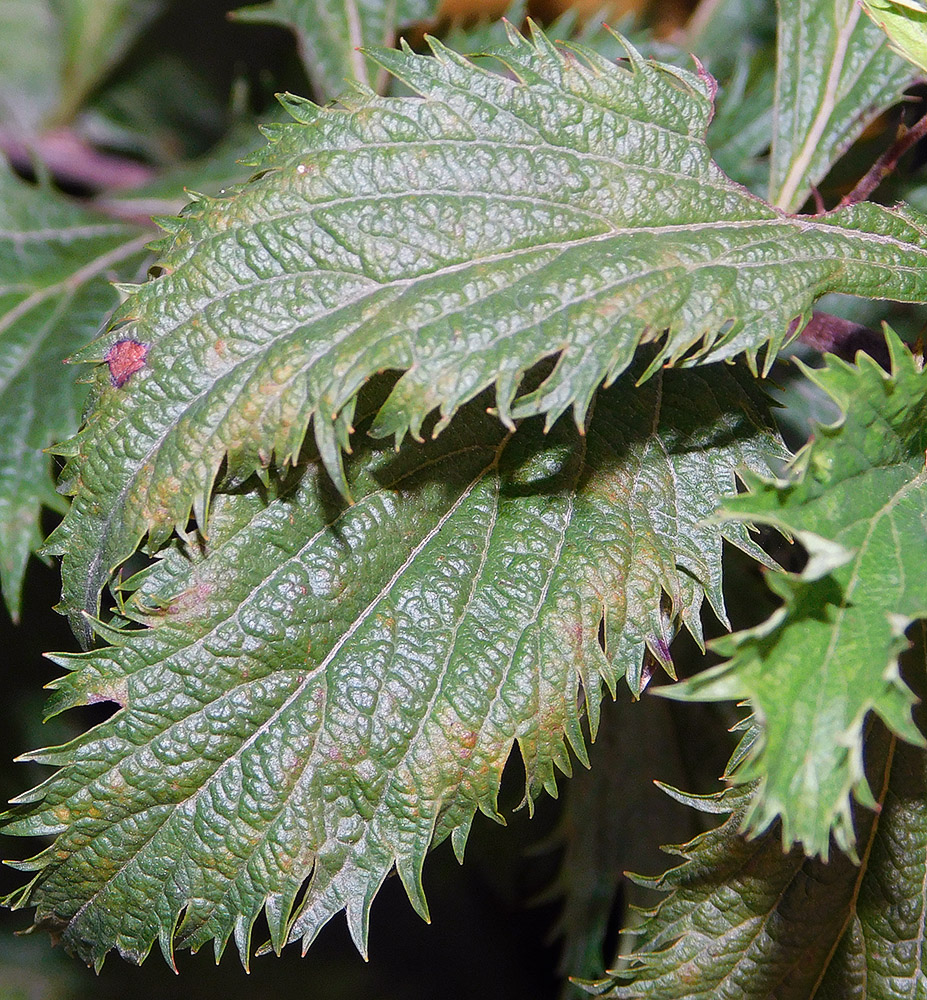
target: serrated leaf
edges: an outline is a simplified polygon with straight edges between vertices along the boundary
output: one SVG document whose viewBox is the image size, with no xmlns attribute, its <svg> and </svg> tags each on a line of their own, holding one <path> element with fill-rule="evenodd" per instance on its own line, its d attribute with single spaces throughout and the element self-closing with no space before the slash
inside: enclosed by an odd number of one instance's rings
<svg viewBox="0 0 927 1000">
<path fill-rule="evenodd" d="M 64 359 L 98 331 L 101 319 L 118 301 L 110 280 L 134 275 L 144 255 L 145 238 L 139 228 L 96 215 L 50 191 L 25 184 L 5 169 L 0 169 L 0 582 L 5 602 L 14 618 L 18 613 L 22 580 L 28 556 L 41 544 L 39 517 L 42 504 L 63 512 L 66 505 L 55 490 L 51 458 L 41 450 L 75 431 L 86 389 L 76 384 L 75 369 L 64 366 Z"/>
<path fill-rule="evenodd" d="M 596 984 L 595 994 L 613 1000 L 710 1000 L 729 996 L 744 1000 L 804 1000 L 814 996 L 825 972 L 835 964 L 834 949 L 855 913 L 860 885 L 877 883 L 880 872 L 859 867 L 839 852 L 830 862 L 807 858 L 798 847 L 783 854 L 777 830 L 750 841 L 740 834 L 751 791 L 745 786 L 718 795 L 711 811 L 726 807 L 730 816 L 721 826 L 672 851 L 685 861 L 657 879 L 641 879 L 643 883 L 670 894 L 649 913 L 641 929 L 642 940 L 626 967 L 611 980 Z M 871 815 L 863 820 L 863 837 L 872 838 L 875 827 Z M 838 996 L 882 998 L 889 994 L 850 992 Z"/>
<path fill-rule="evenodd" d="M 688 364 L 780 347 L 825 291 L 927 300 L 927 252 L 922 221 L 875 205 L 857 205 L 817 220 L 787 218 L 724 177 L 712 163 L 703 137 L 712 111 L 710 79 L 629 55 L 628 66 L 619 68 L 586 49 L 556 51 L 538 31 L 531 42 L 514 34 L 506 58 L 511 77 L 483 70 L 434 42 L 435 57 L 381 50 L 379 60 L 423 98 L 383 99 L 359 93 L 346 111 L 289 101 L 298 123 L 273 129 L 271 145 L 256 163 L 262 175 L 231 198 L 199 201 L 166 241 L 158 278 L 142 286 L 115 318 L 113 330 L 83 355 L 98 362 L 117 341 L 130 339 L 149 346 L 145 367 L 117 390 L 99 373 L 100 396 L 66 471 L 75 503 L 48 550 L 64 555 L 64 605 L 87 640 L 83 612 L 96 613 L 101 588 L 147 533 L 154 550 L 194 512 L 203 527 L 212 482 L 223 460 L 233 478 L 243 479 L 258 467 L 295 460 L 311 418 L 322 456 L 336 481 L 357 391 L 383 369 L 404 372 L 373 424 L 374 435 L 418 436 L 429 412 L 440 410 L 439 432 L 461 405 L 492 384 L 502 422 L 544 413 L 550 426 L 570 406 L 580 426 L 598 386 L 624 371 L 642 341 L 662 341 L 650 370 L 685 358 Z M 542 385 L 518 396 L 524 372 L 555 354 L 559 361 Z"/>
<path fill-rule="evenodd" d="M 642 1000 L 649 997 L 691 1000 L 730 996 L 745 1000 L 765 1000 L 772 995 L 783 1000 L 877 1000 L 921 996 L 927 981 L 922 961 L 926 944 L 924 884 L 927 879 L 927 755 L 924 750 L 898 741 L 877 723 L 866 734 L 867 771 L 880 803 L 879 813 L 857 812 L 860 864 L 839 853 L 827 863 L 803 857 L 798 848 L 782 854 L 777 830 L 751 841 L 739 834 L 751 794 L 748 786 L 726 790 L 714 802 L 733 811 L 726 824 L 681 849 L 686 862 L 657 880 L 644 880 L 672 893 L 647 916 L 642 941 L 626 970 L 594 991 L 615 1000 Z M 922 631 L 916 651 L 907 658 L 910 678 L 921 696 L 924 692 L 924 648 Z M 924 722 L 922 705 L 917 707 L 919 725 Z"/>
<path fill-rule="evenodd" d="M 859 891 L 847 925 L 815 996 L 817 1000 L 880 1000 L 898 997 L 922 997 L 927 991 L 927 969 L 924 964 L 927 918 L 924 890 L 927 883 L 927 756 L 921 749 L 900 743 L 894 747 L 889 784 L 880 800 L 881 809 L 864 862 L 864 877 L 859 879 Z"/>
<path fill-rule="evenodd" d="M 354 940 L 365 950 L 370 901 L 394 864 L 417 911 L 426 915 L 421 866 L 430 843 L 450 836 L 460 856 L 476 810 L 495 817 L 499 778 L 514 741 L 525 762 L 528 801 L 543 788 L 556 792 L 555 770 L 570 771 L 567 743 L 585 759 L 581 699 L 595 733 L 603 682 L 612 689 L 623 672 L 639 690 L 644 651 L 671 670 L 666 648 L 678 621 L 698 636 L 703 595 L 721 616 L 721 538 L 751 548 L 742 525 L 706 525 L 705 516 L 734 483 L 734 469 L 763 466 L 776 446 L 751 379 L 718 365 L 697 371 L 663 373 L 637 389 L 633 373 L 599 396 L 585 436 L 564 420 L 545 435 L 538 419 L 510 434 L 476 402 L 438 439 L 393 454 L 362 438 L 347 469 L 356 503 L 344 508 L 319 465 L 310 465 L 290 490 L 267 504 L 258 490 L 214 498 L 207 543 L 167 549 L 124 610 L 154 627 L 132 633 L 98 626 L 112 647 L 58 660 L 73 672 L 57 683 L 52 712 L 86 701 L 114 700 L 122 707 L 112 719 L 64 748 L 31 755 L 62 769 L 6 817 L 6 833 L 58 833 L 54 847 L 34 862 L 39 874 L 13 901 L 37 907 L 37 921 L 64 927 L 64 942 L 98 965 L 111 947 L 139 961 L 157 938 L 168 956 L 175 943 L 197 947 L 214 938 L 219 952 L 231 934 L 245 956 L 252 923 L 266 907 L 274 948 L 301 937 L 306 945 L 331 916 L 345 908 Z M 301 885 L 309 878 L 307 894 L 291 916 Z"/>
<path fill-rule="evenodd" d="M 897 102 L 914 77 L 910 65 L 890 50 L 884 35 L 862 12 L 859 0 L 779 0 L 776 100 L 772 148 L 769 200 L 785 211 L 798 211 L 831 167 L 883 110 Z"/>
<path fill-rule="evenodd" d="M 887 35 L 894 51 L 923 71 L 927 71 L 927 6 L 917 0 L 861 0 L 863 9 Z"/>
<path fill-rule="evenodd" d="M 353 80 L 370 87 L 372 83 L 368 61 L 361 49 L 367 46 L 393 44 L 399 27 L 437 16 L 439 5 L 435 0 L 272 0 L 261 5 L 237 10 L 234 15 L 238 20 L 273 23 L 289 28 L 295 33 L 306 71 L 323 100 L 339 96 Z"/>
<path fill-rule="evenodd" d="M 927 561 L 924 557 L 927 492 L 924 456 L 927 445 L 927 378 L 897 338 L 888 334 L 894 363 L 891 376 L 861 353 L 856 367 L 829 356 L 826 368 L 806 373 L 839 404 L 844 419 L 833 427 L 821 427 L 783 480 L 748 480 L 749 492 L 725 504 L 725 514 L 754 523 L 768 523 L 801 540 L 810 556 L 801 575 L 771 574 L 768 583 L 786 602 L 765 624 L 716 641 L 715 650 L 731 659 L 664 693 L 672 697 L 749 700 L 764 733 L 737 775 L 742 780 L 759 779 L 759 786 L 746 818 L 747 829 L 758 833 L 782 815 L 784 844 L 802 843 L 808 853 L 827 853 L 831 829 L 840 848 L 854 850 L 850 795 L 867 804 L 874 802 L 863 772 L 862 735 L 866 715 L 875 711 L 895 733 L 912 742 L 924 742 L 909 713 L 915 696 L 899 677 L 897 657 L 906 646 L 905 627 L 927 613 Z"/>
</svg>

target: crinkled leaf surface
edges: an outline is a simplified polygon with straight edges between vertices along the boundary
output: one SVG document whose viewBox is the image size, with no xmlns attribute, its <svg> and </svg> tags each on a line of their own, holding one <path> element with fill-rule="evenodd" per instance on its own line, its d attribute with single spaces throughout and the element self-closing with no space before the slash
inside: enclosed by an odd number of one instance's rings
<svg viewBox="0 0 927 1000">
<path fill-rule="evenodd" d="M 924 793 L 927 758 L 921 749 L 896 743 L 878 726 L 870 748 L 870 774 L 879 791 L 882 813 L 858 816 L 862 862 L 859 866 L 839 852 L 828 863 L 805 857 L 799 847 L 783 854 L 777 830 L 748 841 L 739 832 L 750 796 L 749 788 L 735 789 L 709 805 L 715 810 L 726 805 L 732 815 L 722 826 L 679 849 L 685 863 L 658 878 L 644 883 L 671 893 L 649 916 L 642 929 L 643 939 L 625 972 L 598 986 L 597 993 L 614 1000 L 715 1000 L 720 997 L 742 1000 L 808 1000 L 892 1000 L 923 995 L 925 844 L 927 840 L 927 807 Z"/>
<path fill-rule="evenodd" d="M 779 0 L 777 79 L 769 200 L 786 211 L 798 211 L 810 194 L 812 187 L 821 181 L 835 161 L 847 150 L 870 122 L 886 108 L 897 102 L 914 75 L 910 64 L 891 50 L 883 33 L 863 13 L 859 0 Z"/>
<path fill-rule="evenodd" d="M 49 551 L 64 554 L 64 605 L 87 640 L 82 612 L 96 613 L 101 588 L 147 533 L 155 549 L 194 512 L 203 525 L 212 481 L 224 459 L 233 478 L 297 457 L 310 417 L 327 468 L 338 478 L 339 447 L 347 441 L 354 397 L 366 380 L 384 369 L 404 372 L 373 424 L 373 434 L 417 435 L 431 410 L 441 411 L 440 430 L 458 407 L 492 384 L 501 421 L 544 413 L 550 424 L 572 405 L 580 425 L 596 389 L 625 369 L 642 341 L 663 340 L 651 370 L 695 351 L 700 362 L 780 346 L 821 293 L 832 290 L 910 300 L 927 299 L 927 251 L 922 221 L 873 205 L 860 205 L 813 220 L 786 217 L 726 178 L 713 164 L 703 137 L 712 111 L 710 79 L 637 58 L 619 67 L 588 50 L 560 52 L 538 32 L 531 41 L 516 35 L 503 55 L 512 75 L 492 73 L 434 43 L 435 57 L 383 50 L 377 58 L 422 97 L 386 99 L 359 92 L 343 111 L 292 101 L 298 123 L 274 128 L 257 179 L 232 197 L 200 203 L 172 229 L 156 279 L 142 286 L 117 315 L 113 329 L 83 356 L 99 361 L 115 342 L 128 339 L 150 346 L 145 367 L 117 389 L 101 374 L 99 399 L 85 429 L 70 445 L 66 478 L 75 500 Z M 554 354 L 559 361 L 543 384 L 518 396 L 524 371 Z"/>
<path fill-rule="evenodd" d="M 275 23 L 292 29 L 298 40 L 302 59 L 309 76 L 321 96 L 326 99 L 338 96 L 355 80 L 365 84 L 371 84 L 369 69 L 371 65 L 360 48 L 364 46 L 393 44 L 398 28 L 434 16 L 438 13 L 439 3 L 434 0 L 272 0 L 262 5 L 238 10 L 236 15 L 239 19 Z"/>
<path fill-rule="evenodd" d="M 862 736 L 866 715 L 874 710 L 894 732 L 915 743 L 924 742 L 909 713 L 915 697 L 898 675 L 897 657 L 906 644 L 904 628 L 927 613 L 927 560 L 925 554 L 927 487 L 924 458 L 927 447 L 927 377 L 892 333 L 893 371 L 890 376 L 862 353 L 856 368 L 830 356 L 826 368 L 808 373 L 839 405 L 845 416 L 840 424 L 819 428 L 815 440 L 799 455 L 787 480 L 750 481 L 750 492 L 724 505 L 730 516 L 770 524 L 798 537 L 809 551 L 809 562 L 801 575 L 771 574 L 768 582 L 786 603 L 760 627 L 718 640 L 714 648 L 732 659 L 695 677 L 667 695 L 700 699 L 749 699 L 764 732 L 737 776 L 760 781 L 746 820 L 749 830 L 760 831 L 782 815 L 784 843 L 802 842 L 809 853 L 827 853 L 831 827 L 839 846 L 852 851 L 854 838 L 849 794 L 870 805 L 873 799 L 863 771 Z"/>
<path fill-rule="evenodd" d="M 924 959 L 927 948 L 927 896 L 927 755 L 919 748 L 901 742 L 894 744 L 889 783 L 880 799 L 881 810 L 868 844 L 855 903 L 843 935 L 815 996 L 816 1000 L 843 1000 L 848 997 L 860 1000 L 890 1000 L 927 995 L 927 970 Z M 924 672 L 924 660 L 921 654 L 920 673 Z M 923 711 L 918 719 L 923 726 Z"/>
<path fill-rule="evenodd" d="M 0 169 L 0 581 L 7 606 L 15 616 L 18 609 L 22 577 L 29 554 L 41 544 L 39 521 L 41 504 L 63 511 L 65 504 L 55 490 L 51 458 L 41 450 L 76 430 L 86 387 L 76 384 L 75 371 L 62 363 L 67 355 L 81 347 L 99 330 L 101 319 L 116 305 L 117 296 L 109 282 L 118 277 L 135 277 L 144 255 L 145 238 L 138 228 L 98 216 L 50 191 L 26 184 L 4 169 Z"/>
<path fill-rule="evenodd" d="M 394 864 L 417 910 L 426 913 L 420 874 L 428 845 L 450 836 L 459 855 L 476 809 L 495 816 L 499 778 L 514 741 L 524 757 L 529 801 L 543 787 L 555 792 L 555 767 L 569 772 L 568 742 L 582 758 L 581 692 L 595 732 L 603 680 L 611 688 L 624 671 L 638 678 L 645 651 L 669 668 L 667 647 L 677 620 L 697 634 L 703 594 L 721 615 L 721 538 L 752 547 L 741 524 L 708 525 L 705 518 L 734 483 L 734 469 L 763 467 L 777 445 L 752 381 L 727 366 L 667 372 L 635 388 L 635 371 L 599 395 L 585 436 L 563 420 L 546 435 L 538 418 L 509 433 L 476 401 L 438 439 L 392 452 L 363 439 L 347 468 L 356 502 L 346 508 L 319 465 L 309 465 L 293 487 L 266 503 L 260 491 L 216 495 L 206 543 L 166 549 L 125 611 L 153 627 L 120 633 L 99 625 L 113 647 L 59 659 L 72 672 L 58 683 L 51 710 L 107 699 L 123 706 L 109 721 L 65 747 L 32 756 L 62 768 L 6 816 L 6 833 L 58 833 L 54 846 L 30 864 L 39 875 L 14 901 L 37 907 L 37 920 L 63 930 L 65 943 L 98 965 L 111 947 L 139 961 L 157 938 L 168 955 L 174 943 L 197 947 L 214 938 L 220 951 L 231 933 L 246 956 L 251 925 L 266 905 L 274 947 L 301 937 L 306 945 L 331 916 L 344 908 L 356 943 L 365 949 L 369 906 Z M 291 920 L 295 898 L 307 877 L 310 886 Z"/>
</svg>

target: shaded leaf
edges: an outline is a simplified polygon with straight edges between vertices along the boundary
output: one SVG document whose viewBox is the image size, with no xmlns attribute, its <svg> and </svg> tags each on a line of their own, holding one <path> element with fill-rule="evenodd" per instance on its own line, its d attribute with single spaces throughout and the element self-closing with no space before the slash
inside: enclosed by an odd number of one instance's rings
<svg viewBox="0 0 927 1000">
<path fill-rule="evenodd" d="M 145 237 L 138 228 L 98 216 L 51 191 L 27 184 L 0 168 L 0 579 L 4 599 L 13 617 L 18 613 L 22 580 L 28 556 L 42 542 L 39 519 L 42 504 L 63 512 L 67 505 L 55 491 L 51 457 L 41 450 L 75 431 L 86 389 L 75 383 L 75 371 L 62 363 L 67 355 L 84 345 L 98 331 L 102 317 L 117 304 L 117 295 L 109 283 L 117 277 L 134 277 L 144 256 Z"/>
<path fill-rule="evenodd" d="M 614 956 L 605 950 L 612 924 L 630 900 L 638 904 L 654 903 L 654 892 L 639 887 L 626 877 L 626 871 L 656 870 L 664 861 L 659 844 L 691 838 L 699 829 L 696 815 L 654 787 L 653 777 L 675 784 L 687 783 L 690 747 L 681 747 L 671 705 L 651 696 L 634 702 L 622 691 L 614 702 L 603 702 L 601 723 L 596 741 L 589 748 L 589 769 L 578 770 L 566 785 L 562 818 L 554 842 L 563 844 L 563 856 L 559 876 L 548 895 L 562 897 L 562 910 L 555 931 L 563 940 L 559 971 L 564 975 L 583 978 L 602 977 Z M 578 988 L 567 986 L 562 996 L 582 996 Z"/>
<path fill-rule="evenodd" d="M 433 0 L 272 0 L 268 3 L 236 10 L 235 15 L 239 20 L 273 23 L 289 28 L 295 33 L 306 71 L 323 100 L 339 96 L 353 80 L 370 86 L 370 64 L 360 49 L 365 46 L 394 44 L 398 28 L 437 15 L 439 5 Z"/>
<path fill-rule="evenodd" d="M 897 102 L 914 76 L 910 65 L 890 50 L 885 37 L 863 13 L 858 0 L 779 0 L 776 111 L 774 120 L 769 200 L 785 211 L 798 211 L 816 186 L 839 158 L 883 110 Z"/>
<path fill-rule="evenodd" d="M 927 380 L 908 350 L 890 333 L 893 368 L 891 376 L 862 353 L 855 368 L 829 355 L 825 369 L 805 372 L 836 401 L 844 415 L 840 424 L 818 428 L 815 439 L 797 456 L 785 480 L 748 479 L 749 492 L 725 504 L 725 514 L 754 523 L 767 523 L 800 540 L 809 552 L 809 562 L 800 575 L 770 574 L 769 585 L 786 603 L 759 627 L 717 640 L 713 648 L 731 659 L 664 693 L 677 698 L 749 700 L 763 733 L 737 774 L 739 781 L 758 779 L 758 788 L 744 821 L 751 832 L 761 831 L 782 815 L 784 844 L 802 843 L 808 853 L 827 854 L 831 828 L 839 847 L 852 852 L 854 840 L 850 794 L 869 806 L 875 803 L 863 771 L 862 736 L 866 716 L 874 710 L 896 734 L 916 743 L 924 742 L 910 715 L 914 695 L 899 677 L 897 657 L 907 644 L 903 631 L 915 619 L 927 615 L 927 562 L 924 558 L 924 527 L 927 522 L 927 494 L 924 455 L 927 448 Z"/>
<path fill-rule="evenodd" d="M 39 875 L 11 901 L 37 907 L 37 922 L 61 928 L 65 943 L 98 966 L 109 948 L 140 961 L 156 938 L 168 956 L 175 944 L 198 947 L 214 938 L 220 953 L 230 934 L 247 957 L 252 923 L 266 906 L 274 948 L 300 937 L 306 946 L 329 918 L 344 908 L 357 946 L 365 951 L 370 901 L 394 864 L 417 911 L 427 915 L 421 870 L 428 845 L 450 836 L 460 857 L 476 809 L 495 817 L 499 778 L 514 741 L 525 762 L 528 802 L 543 789 L 556 792 L 555 769 L 570 772 L 567 744 L 585 760 L 582 702 L 594 734 L 603 681 L 612 691 L 623 673 L 639 689 L 645 652 L 671 670 L 666 648 L 678 621 L 698 636 L 703 595 L 721 616 L 721 538 L 751 549 L 742 525 L 708 526 L 704 518 L 733 486 L 735 468 L 759 468 L 777 447 L 751 379 L 721 367 L 662 373 L 638 389 L 632 373 L 599 396 L 585 436 L 564 420 L 545 435 L 538 419 L 511 434 L 475 403 L 438 439 L 393 453 L 363 438 L 347 468 L 357 503 L 344 507 L 318 463 L 303 470 L 292 487 L 215 496 L 206 543 L 166 549 L 123 612 L 153 627 L 124 633 L 98 626 L 112 647 L 56 659 L 73 672 L 58 682 L 50 710 L 112 699 L 122 707 L 109 721 L 65 747 L 31 755 L 62 769 L 6 816 L 6 833 L 59 835 L 53 847 L 25 866 Z"/>
<path fill-rule="evenodd" d="M 927 875 L 927 756 L 923 749 L 899 742 L 876 723 L 867 734 L 867 770 L 881 808 L 878 814 L 862 811 L 856 815 L 861 864 L 856 865 L 838 851 L 828 863 L 805 858 L 797 847 L 783 854 L 777 829 L 749 841 L 740 835 L 751 793 L 748 785 L 727 791 L 708 804 L 714 809 L 726 802 L 733 814 L 721 827 L 683 847 L 684 863 L 660 878 L 644 881 L 671 893 L 648 917 L 642 941 L 627 970 L 594 991 L 617 1000 L 641 1000 L 649 997 L 685 1000 L 733 996 L 747 1000 L 804 1000 L 811 995 L 818 1000 L 874 1000 L 920 996 L 924 989 L 925 905 L 923 889 Z M 924 694 L 924 634 L 909 661 L 918 694 Z M 918 706 L 918 723 L 923 724 L 923 710 Z"/>
<path fill-rule="evenodd" d="M 881 809 L 864 860 L 864 876 L 859 879 L 859 892 L 844 933 L 823 978 L 815 1000 L 841 1000 L 850 996 L 864 1000 L 909 996 L 920 997 L 927 989 L 927 969 L 923 966 L 926 946 L 927 906 L 923 889 L 927 883 L 927 755 L 923 750 L 898 741 L 892 745 L 890 780 L 880 800 Z M 918 674 L 924 678 L 923 632 L 920 637 Z M 917 707 L 918 721 L 923 725 L 923 710 Z"/>
<path fill-rule="evenodd" d="M 609 981 L 598 983 L 594 993 L 613 1000 L 670 1000 L 712 1000 L 723 995 L 749 1000 L 807 1000 L 814 992 L 851 912 L 859 869 L 844 855 L 837 854 L 829 863 L 807 858 L 798 847 L 783 854 L 776 829 L 750 841 L 739 834 L 750 797 L 750 788 L 740 787 L 704 803 L 714 812 L 723 807 L 731 814 L 721 826 L 672 851 L 685 861 L 657 879 L 642 879 L 642 884 L 670 893 L 664 901 L 649 913 L 640 931 L 643 940 L 630 958 L 628 968 Z"/>
<path fill-rule="evenodd" d="M 921 221 L 874 205 L 858 205 L 817 220 L 787 218 L 726 178 L 712 163 L 703 137 L 712 111 L 710 79 L 641 59 L 629 48 L 629 63 L 619 68 L 586 49 L 557 50 L 538 32 L 530 42 L 514 33 L 504 57 L 512 77 L 486 71 L 435 43 L 435 57 L 381 50 L 378 59 L 423 98 L 384 99 L 358 92 L 343 111 L 289 100 L 298 123 L 271 129 L 272 143 L 256 163 L 261 175 L 232 197 L 201 201 L 170 228 L 157 278 L 140 287 L 116 317 L 112 330 L 82 356 L 99 362 L 117 340 L 130 338 L 150 346 L 146 367 L 118 391 L 100 374 L 97 404 L 83 432 L 70 445 L 65 481 L 76 500 L 48 550 L 64 555 L 64 605 L 85 642 L 90 638 L 82 613 L 96 614 L 101 588 L 147 533 L 155 550 L 193 513 L 204 526 L 212 482 L 223 462 L 239 481 L 259 467 L 296 459 L 310 419 L 326 466 L 341 488 L 340 449 L 348 442 L 355 394 L 373 374 L 387 369 L 404 372 L 371 427 L 374 435 L 418 436 L 429 412 L 440 410 L 439 432 L 460 406 L 491 384 L 502 423 L 542 413 L 550 426 L 571 405 L 579 426 L 598 387 L 625 370 L 642 341 L 662 341 L 650 370 L 685 358 L 689 364 L 779 348 L 826 290 L 927 300 L 927 250 Z M 551 355 L 559 360 L 545 381 L 531 392 L 520 390 L 523 373 Z"/>
</svg>

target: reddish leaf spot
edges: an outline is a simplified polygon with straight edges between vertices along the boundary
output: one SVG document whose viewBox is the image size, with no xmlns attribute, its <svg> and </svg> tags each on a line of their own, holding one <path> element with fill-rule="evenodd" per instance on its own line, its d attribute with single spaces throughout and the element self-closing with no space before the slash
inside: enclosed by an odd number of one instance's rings
<svg viewBox="0 0 927 1000">
<path fill-rule="evenodd" d="M 136 372 L 145 366 L 146 360 L 149 350 L 149 345 L 130 339 L 125 339 L 116 342 L 109 350 L 104 359 L 109 367 L 111 383 L 119 389 Z"/>
</svg>

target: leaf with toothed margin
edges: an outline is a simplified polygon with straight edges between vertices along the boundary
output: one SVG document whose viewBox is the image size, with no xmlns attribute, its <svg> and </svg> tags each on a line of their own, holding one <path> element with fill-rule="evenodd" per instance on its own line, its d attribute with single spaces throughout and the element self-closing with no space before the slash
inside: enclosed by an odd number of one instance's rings
<svg viewBox="0 0 927 1000">
<path fill-rule="evenodd" d="M 339 457 L 349 438 L 354 396 L 371 376 L 386 369 L 403 372 L 372 426 L 373 435 L 419 436 L 428 413 L 440 410 L 437 434 L 461 405 L 492 384 L 501 422 L 545 413 L 548 427 L 571 406 L 579 426 L 598 387 L 624 371 L 643 341 L 662 341 L 647 375 L 668 362 L 702 363 L 769 348 L 769 360 L 825 291 L 927 301 L 927 233 L 922 220 L 866 203 L 817 219 L 787 218 L 725 177 L 712 163 L 703 137 L 713 108 L 711 79 L 642 59 L 629 47 L 629 64 L 619 67 L 585 49 L 557 50 L 537 31 L 530 41 L 515 34 L 501 55 L 512 74 L 491 73 L 433 42 L 434 57 L 381 50 L 379 61 L 422 97 L 383 99 L 358 91 L 341 111 L 290 100 L 297 123 L 271 129 L 271 144 L 255 162 L 261 175 L 231 197 L 200 202 L 172 226 L 157 274 L 128 300 L 107 334 L 83 355 L 98 362 L 116 341 L 129 338 L 150 346 L 145 367 L 118 389 L 100 371 L 98 404 L 75 441 L 64 478 L 74 503 L 47 550 L 63 556 L 63 605 L 86 643 L 102 587 L 147 534 L 153 551 L 193 514 L 204 528 L 212 483 L 224 461 L 231 478 L 243 479 L 259 467 L 296 461 L 310 420 L 326 467 L 344 490 Z M 549 377 L 529 391 L 520 389 L 524 372 L 556 355 Z"/>
<path fill-rule="evenodd" d="M 362 437 L 346 467 L 355 503 L 345 507 L 318 462 L 290 471 L 290 483 L 215 495 L 207 540 L 169 547 L 139 581 L 121 613 L 152 627 L 129 632 L 97 626 L 111 647 L 56 659 L 72 672 L 57 682 L 50 710 L 107 699 L 122 706 L 110 720 L 64 747 L 31 755 L 61 769 L 5 815 L 4 833 L 58 833 L 50 850 L 23 865 L 38 875 L 9 902 L 37 908 L 36 922 L 62 927 L 64 942 L 97 966 L 111 947 L 139 961 L 157 939 L 164 951 L 234 938 L 247 961 L 252 922 L 266 909 L 274 949 L 299 938 L 307 945 L 326 921 L 344 908 L 358 948 L 366 950 L 369 904 L 394 865 L 417 911 L 427 916 L 421 869 L 429 845 L 450 837 L 460 857 L 476 810 L 497 818 L 498 782 L 514 742 L 525 761 L 527 803 L 543 789 L 556 793 L 556 769 L 570 772 L 568 745 L 584 761 L 583 702 L 594 735 L 603 685 L 613 690 L 623 673 L 637 691 L 647 680 L 642 661 L 662 658 L 679 622 L 700 640 L 699 610 L 705 595 L 722 618 L 721 539 L 758 553 L 741 524 L 706 524 L 706 518 L 735 483 L 735 469 L 762 469 L 778 445 L 753 378 L 727 365 L 663 372 L 639 387 L 640 364 L 597 398 L 584 435 L 562 420 L 546 436 L 537 417 L 511 433 L 474 400 L 439 438 L 395 452 Z M 381 397 L 358 408 L 372 414 Z"/>
<path fill-rule="evenodd" d="M 698 700 L 748 700 L 762 728 L 761 736 L 737 772 L 738 780 L 758 780 L 758 789 L 745 819 L 747 829 L 760 832 L 781 815 L 785 845 L 801 842 L 808 853 L 827 856 L 831 834 L 843 851 L 855 850 L 851 797 L 871 806 L 874 800 L 863 770 L 863 730 L 866 716 L 873 711 L 900 737 L 920 745 L 924 739 L 910 717 L 915 697 L 898 673 L 898 655 L 907 645 L 905 630 L 917 618 L 927 617 L 927 562 L 924 543 L 927 524 L 927 420 L 927 375 L 894 334 L 887 332 L 893 370 L 889 375 L 863 353 L 854 367 L 828 355 L 827 367 L 806 374 L 838 403 L 844 417 L 832 427 L 821 427 L 781 481 L 747 477 L 749 492 L 724 504 L 724 515 L 752 523 L 767 523 L 802 541 L 810 558 L 800 575 L 772 574 L 767 580 L 785 603 L 769 620 L 753 629 L 719 639 L 713 649 L 731 659 L 665 692 L 668 696 Z"/>
<path fill-rule="evenodd" d="M 884 809 L 879 816 L 864 811 L 858 818 L 862 864 L 838 852 L 829 862 L 806 857 L 798 846 L 784 853 L 776 829 L 754 839 L 745 838 L 740 831 L 750 800 L 750 787 L 741 786 L 712 797 L 681 796 L 703 810 L 731 814 L 721 826 L 672 851 L 684 861 L 657 879 L 639 880 L 645 885 L 669 893 L 658 906 L 646 913 L 638 942 L 621 971 L 590 990 L 607 1000 L 716 1000 L 719 996 L 747 1000 L 805 1000 L 810 997 L 832 1000 L 872 1000 L 921 995 L 915 987 L 923 983 L 924 847 L 927 818 L 923 796 L 926 756 L 920 748 L 897 746 L 882 727 L 874 727 L 869 736 L 867 767 Z"/>
<path fill-rule="evenodd" d="M 392 45 L 398 29 L 416 22 L 438 17 L 440 5 L 436 0 L 274 0 L 259 5 L 236 10 L 233 15 L 237 20 L 274 23 L 290 29 L 295 33 L 306 72 L 322 99 L 337 97 L 354 79 L 370 86 L 376 68 L 361 49 L 371 45 Z"/>
<path fill-rule="evenodd" d="M 14 619 L 18 617 L 23 579 L 28 559 L 42 542 L 40 519 L 43 505 L 63 513 L 67 504 L 55 490 L 52 458 L 42 450 L 77 430 L 86 391 L 63 360 L 98 332 L 107 311 L 117 305 L 118 297 L 109 283 L 117 277 L 135 277 L 146 255 L 144 245 L 151 237 L 136 226 L 104 217 L 69 201 L 49 188 L 37 187 L 20 180 L 0 163 L 0 579 L 4 601 Z"/>
</svg>

